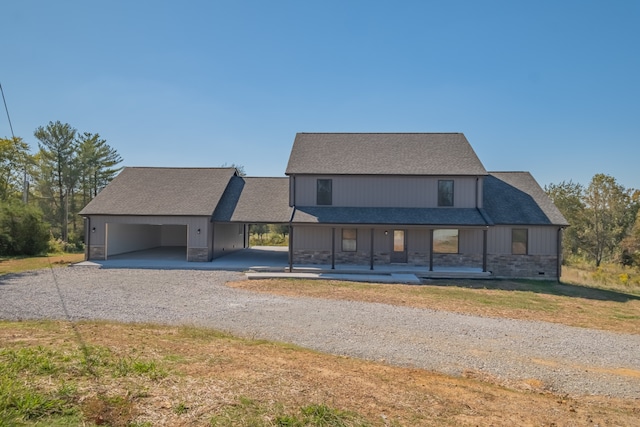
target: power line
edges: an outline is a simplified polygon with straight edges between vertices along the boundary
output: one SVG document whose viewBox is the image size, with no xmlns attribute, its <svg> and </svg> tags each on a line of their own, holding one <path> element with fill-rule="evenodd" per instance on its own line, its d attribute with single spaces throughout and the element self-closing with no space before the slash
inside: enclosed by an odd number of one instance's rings
<svg viewBox="0 0 640 427">
<path fill-rule="evenodd" d="M 0 82 L 0 92 L 1 92 L 4 105 L 13 140 L 14 142 L 16 140 L 14 133 L 6 101 L 3 88 Z M 23 180 L 23 201 L 26 205 L 28 202 L 28 188 L 29 184 L 27 178 L 27 171 L 25 165 Z"/>
<path fill-rule="evenodd" d="M 2 94 L 3 101 L 7 117 L 11 132 L 12 138 L 16 139 L 15 138 L 14 132 L 13 130 L 7 105 L 3 89 L 1 83 L 0 84 L 0 91 Z"/>
</svg>

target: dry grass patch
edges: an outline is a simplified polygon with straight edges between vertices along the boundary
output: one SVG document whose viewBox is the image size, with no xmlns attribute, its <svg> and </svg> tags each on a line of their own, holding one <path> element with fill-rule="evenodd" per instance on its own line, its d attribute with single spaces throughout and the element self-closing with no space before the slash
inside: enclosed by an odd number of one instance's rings
<svg viewBox="0 0 640 427">
<path fill-rule="evenodd" d="M 233 282 L 229 286 L 253 291 L 299 297 L 308 297 L 362 301 L 447 311 L 474 315 L 554 322 L 566 325 L 640 334 L 640 297 L 629 293 L 544 281 L 466 280 L 431 281 L 424 285 L 378 284 L 320 280 L 270 279 Z"/>
<path fill-rule="evenodd" d="M 11 273 L 16 273 L 33 270 L 49 268 L 51 266 L 55 267 L 66 266 L 73 263 L 84 261 L 84 254 L 80 253 L 78 254 L 60 254 L 48 256 L 34 257 L 18 257 L 0 258 L 0 275 Z"/>
<path fill-rule="evenodd" d="M 68 403 L 63 413 L 25 419 L 25 425 L 61 424 L 60 419 L 67 420 L 66 425 L 109 425 L 116 426 L 145 425 L 198 426 L 202 425 L 301 426 L 439 426 L 468 425 L 472 426 L 605 425 L 634 425 L 640 415 L 637 400 L 557 396 L 547 392 L 543 383 L 533 378 L 518 384 L 494 384 L 492 379 L 469 372 L 461 379 L 422 370 L 387 366 L 383 364 L 317 353 L 288 345 L 240 339 L 206 329 L 89 322 L 76 324 L 61 322 L 0 322 L 0 377 L 0 381 L 26 384 L 31 392 L 52 395 L 65 389 Z M 46 371 L 23 367 L 9 371 L 15 364 L 7 354 L 17 354 L 22 348 L 49 362 Z M 151 375 L 148 370 L 129 370 L 124 375 L 116 369 L 121 360 L 137 360 L 154 366 L 164 375 Z M 0 424 L 9 409 L 0 391 Z"/>
</svg>

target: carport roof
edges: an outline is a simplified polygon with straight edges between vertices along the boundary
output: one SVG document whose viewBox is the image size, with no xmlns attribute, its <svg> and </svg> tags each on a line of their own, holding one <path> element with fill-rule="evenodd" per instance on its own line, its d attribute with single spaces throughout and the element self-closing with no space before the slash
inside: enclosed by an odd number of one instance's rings
<svg viewBox="0 0 640 427">
<path fill-rule="evenodd" d="M 289 179 L 285 177 L 279 178 L 253 177 L 243 177 L 235 176 L 231 181 L 212 217 L 213 221 L 226 222 L 259 223 L 284 223 L 290 221 L 293 208 L 289 206 Z"/>
<path fill-rule="evenodd" d="M 230 181 L 237 173 L 236 168 L 183 168 L 127 167 L 81 211 L 79 215 L 163 215 L 208 216 L 212 215 Z"/>
</svg>

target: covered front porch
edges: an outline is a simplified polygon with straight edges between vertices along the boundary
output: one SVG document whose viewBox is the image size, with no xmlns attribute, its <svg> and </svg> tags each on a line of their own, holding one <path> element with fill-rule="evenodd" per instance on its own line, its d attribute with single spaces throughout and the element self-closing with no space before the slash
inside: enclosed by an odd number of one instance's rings
<svg viewBox="0 0 640 427">
<path fill-rule="evenodd" d="M 446 277 L 452 275 L 485 273 L 491 275 L 487 270 L 487 226 L 477 227 L 457 227 L 402 225 L 380 226 L 356 226 L 349 224 L 337 224 L 333 225 L 295 225 L 291 227 L 289 245 L 289 271 L 361 271 L 365 268 L 371 271 L 406 271 L 412 273 L 418 272 L 422 277 Z"/>
</svg>

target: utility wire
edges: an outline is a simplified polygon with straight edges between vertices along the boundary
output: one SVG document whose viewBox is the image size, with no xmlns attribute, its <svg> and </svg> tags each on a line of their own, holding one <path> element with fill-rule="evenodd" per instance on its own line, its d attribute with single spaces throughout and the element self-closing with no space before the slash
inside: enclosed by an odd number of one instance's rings
<svg viewBox="0 0 640 427">
<path fill-rule="evenodd" d="M 14 131 L 13 130 L 7 105 L 3 89 L 1 83 L 0 84 L 0 91 L 2 94 L 3 101 L 10 128 L 12 137 L 13 138 L 15 139 Z"/>
<path fill-rule="evenodd" d="M 13 140 L 15 141 L 15 137 L 8 109 L 3 89 L 0 82 L 0 92 L 1 92 L 4 105 Z M 28 190 L 27 171 L 25 165 L 23 180 L 23 201 L 26 205 L 28 202 Z"/>
</svg>

